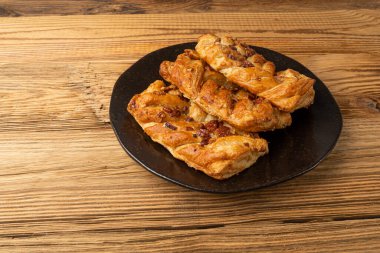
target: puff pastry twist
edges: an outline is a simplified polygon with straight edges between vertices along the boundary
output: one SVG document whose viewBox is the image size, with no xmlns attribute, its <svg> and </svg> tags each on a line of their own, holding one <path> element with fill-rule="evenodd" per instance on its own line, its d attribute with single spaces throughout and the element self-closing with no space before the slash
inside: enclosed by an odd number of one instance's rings
<svg viewBox="0 0 380 253">
<path fill-rule="evenodd" d="M 208 113 L 217 117 L 227 122 L 237 128 L 245 131 L 256 132 L 278 129 L 291 125 L 291 117 L 289 113 L 280 111 L 276 108 L 267 100 L 256 96 L 248 92 L 236 85 L 230 82 L 221 74 L 211 69 L 204 61 L 200 60 L 199 55 L 193 50 L 187 49 L 184 53 L 179 55 L 175 62 L 165 61 L 161 63 L 160 70 L 160 74 L 165 80 L 178 87 L 181 92 L 188 98 L 192 100 Z"/>
<path fill-rule="evenodd" d="M 260 138 L 255 134 L 250 134 L 239 131 L 207 114 L 199 107 L 195 104 L 184 98 L 175 86 L 167 86 L 161 81 L 155 81 L 143 92 L 134 96 L 129 103 L 127 108 L 142 128 L 152 139 L 167 148 L 172 155 L 177 158 L 184 161 L 190 166 L 205 173 L 210 176 L 216 179 L 226 179 L 240 172 L 249 167 L 261 156 L 268 152 L 268 145 L 266 141 Z"/>
<path fill-rule="evenodd" d="M 289 69 L 275 73 L 275 66 L 272 62 L 268 61 L 261 55 L 255 52 L 252 48 L 230 37 L 225 36 L 220 38 L 211 34 L 207 34 L 200 37 L 196 46 L 196 50 L 202 59 L 208 63 L 214 69 L 220 72 L 227 77 L 227 79 L 246 89 L 252 93 L 267 99 L 274 105 L 283 111 L 292 112 L 297 109 L 308 106 L 313 103 L 315 93 L 313 87 L 315 80 L 308 77 L 294 70 Z"/>
</svg>

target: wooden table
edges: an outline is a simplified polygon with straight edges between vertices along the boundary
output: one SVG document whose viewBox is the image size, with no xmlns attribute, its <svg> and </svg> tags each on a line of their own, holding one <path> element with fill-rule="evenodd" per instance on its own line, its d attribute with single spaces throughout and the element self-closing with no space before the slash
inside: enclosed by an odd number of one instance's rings
<svg viewBox="0 0 380 253">
<path fill-rule="evenodd" d="M 191 1 L 174 4 L 159 4 L 152 0 L 130 2 L 85 0 L 78 4 L 74 1 L 40 1 L 0 0 L 0 16 L 0 28 L 0 252 L 79 252 L 84 251 L 145 252 L 211 252 L 232 251 L 279 252 L 379 252 L 380 248 L 380 64 L 380 1 L 297 1 L 284 1 L 279 5 L 265 1 L 255 3 Z M 120 74 L 143 55 L 162 47 L 178 43 L 193 41 L 200 35 L 208 32 L 229 33 L 255 45 L 267 47 L 286 54 L 302 62 L 324 81 L 339 103 L 344 119 L 344 128 L 337 146 L 324 162 L 311 172 L 280 185 L 246 193 L 219 195 L 196 192 L 175 185 L 153 175 L 131 160 L 119 145 L 109 124 L 108 109 L 112 87 Z"/>
</svg>

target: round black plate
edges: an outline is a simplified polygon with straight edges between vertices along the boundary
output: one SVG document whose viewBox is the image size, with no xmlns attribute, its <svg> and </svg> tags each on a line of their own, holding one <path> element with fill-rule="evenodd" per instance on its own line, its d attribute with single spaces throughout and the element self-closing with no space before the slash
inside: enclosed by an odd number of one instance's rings
<svg viewBox="0 0 380 253">
<path fill-rule="evenodd" d="M 287 68 L 292 68 L 316 80 L 315 87 L 316 94 L 314 103 L 310 108 L 299 110 L 292 114 L 293 122 L 291 126 L 285 129 L 261 134 L 269 143 L 269 154 L 259 158 L 255 164 L 238 175 L 223 181 L 216 180 L 188 166 L 183 162 L 174 158 L 164 147 L 150 139 L 126 109 L 127 104 L 134 95 L 146 89 L 149 84 L 158 79 L 162 79 L 159 75 L 159 66 L 162 61 L 167 60 L 175 61 L 177 55 L 182 53 L 184 49 L 195 47 L 195 43 L 186 43 L 167 47 L 153 52 L 143 57 L 122 74 L 114 86 L 110 106 L 110 116 L 111 124 L 121 145 L 130 156 L 148 170 L 153 173 L 174 183 L 196 190 L 208 192 L 221 193 L 241 192 L 275 184 L 292 178 L 302 174 L 316 167 L 334 147 L 340 134 L 342 126 L 342 117 L 338 106 L 328 89 L 311 71 L 296 61 L 280 53 L 262 47 L 252 47 L 259 53 L 269 60 L 274 62 L 278 70 L 283 70 Z"/>
</svg>

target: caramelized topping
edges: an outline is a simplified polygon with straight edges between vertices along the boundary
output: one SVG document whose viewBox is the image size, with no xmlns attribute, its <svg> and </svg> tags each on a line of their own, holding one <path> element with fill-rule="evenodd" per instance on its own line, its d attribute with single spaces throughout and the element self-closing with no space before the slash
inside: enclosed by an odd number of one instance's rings
<svg viewBox="0 0 380 253">
<path fill-rule="evenodd" d="M 211 139 L 211 136 L 209 132 L 205 127 L 203 124 L 200 126 L 204 128 L 201 128 L 197 131 L 196 136 L 198 136 L 202 138 L 200 145 L 203 146 L 207 145 L 208 144 L 210 139 Z"/>
<path fill-rule="evenodd" d="M 174 109 L 170 108 L 164 106 L 163 108 L 163 112 L 164 111 L 170 115 L 172 117 L 178 117 L 182 114 L 181 113 L 178 109 Z"/>
<path fill-rule="evenodd" d="M 195 120 L 191 117 L 187 116 L 185 119 L 186 122 L 191 122 Z"/>
<path fill-rule="evenodd" d="M 158 113 L 157 116 L 159 118 L 159 122 L 163 122 L 162 121 L 165 117 L 165 113 L 161 111 L 161 112 Z"/>
<path fill-rule="evenodd" d="M 219 121 L 217 120 L 212 120 L 208 122 L 205 125 L 205 127 L 207 131 L 212 133 L 213 132 L 219 127 Z"/>
<path fill-rule="evenodd" d="M 163 112 L 164 111 L 168 113 L 172 113 L 172 109 L 164 106 L 163 108 Z"/>
<path fill-rule="evenodd" d="M 210 134 L 207 129 L 203 128 L 202 128 L 198 130 L 196 134 L 198 134 L 196 135 L 202 138 L 210 138 Z"/>
<path fill-rule="evenodd" d="M 164 126 L 167 128 L 171 129 L 172 130 L 177 130 L 177 127 L 168 122 L 165 122 Z"/>
<path fill-rule="evenodd" d="M 201 143 L 200 144 L 201 146 L 205 146 L 205 145 L 209 144 L 209 140 L 211 139 L 202 139 Z"/>
<path fill-rule="evenodd" d="M 188 112 L 189 107 L 188 106 L 184 106 L 182 109 L 183 112 L 186 113 Z"/>
<path fill-rule="evenodd" d="M 237 58 L 232 54 L 228 54 L 228 58 L 232 59 L 233 60 L 237 60 Z"/>
<path fill-rule="evenodd" d="M 231 130 L 229 127 L 223 126 L 221 126 L 215 130 L 215 134 L 219 137 L 223 137 L 232 135 Z"/>
<path fill-rule="evenodd" d="M 224 126 L 222 122 L 218 120 L 212 120 L 204 124 L 201 124 L 200 129 L 194 134 L 193 135 L 194 138 L 198 137 L 202 138 L 200 145 L 203 146 L 207 145 L 215 141 L 215 140 L 216 139 L 211 136 L 214 135 L 217 137 L 223 137 L 232 135 L 231 129 L 229 127 L 225 126 Z"/>
<path fill-rule="evenodd" d="M 247 61 L 245 61 L 242 63 L 242 67 L 253 67 L 254 66 L 251 62 Z"/>
<path fill-rule="evenodd" d="M 173 117 L 179 117 L 181 114 L 182 113 L 178 110 L 173 110 L 173 113 L 169 114 Z"/>
</svg>

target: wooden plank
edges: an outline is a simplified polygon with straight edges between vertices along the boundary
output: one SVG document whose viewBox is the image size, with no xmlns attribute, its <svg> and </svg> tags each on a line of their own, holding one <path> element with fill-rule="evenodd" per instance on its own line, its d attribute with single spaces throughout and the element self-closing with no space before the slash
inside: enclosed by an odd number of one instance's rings
<svg viewBox="0 0 380 253">
<path fill-rule="evenodd" d="M 179 17 L 159 14 L 153 15 L 98 16 L 88 16 L 85 20 L 82 16 L 47 17 L 35 18 L 32 23 L 30 18 L 1 18 L 0 23 L 4 23 L 1 28 L 0 37 L 0 58 L 2 62 L 49 61 L 60 62 L 64 61 L 123 60 L 128 59 L 135 61 L 146 53 L 168 45 L 192 41 L 202 34 L 210 32 L 219 33 L 230 33 L 254 45 L 267 47 L 285 53 L 321 54 L 342 53 L 379 53 L 380 49 L 379 28 L 379 12 L 365 11 L 323 11 L 312 13 L 283 13 L 279 18 L 277 13 L 237 14 L 184 14 Z"/>
<path fill-rule="evenodd" d="M 146 229 L 142 228 L 130 229 L 116 224 L 111 228 L 103 227 L 98 229 L 86 228 L 86 223 L 84 222 L 82 231 L 74 231 L 61 227 L 60 231 L 47 233 L 27 233 L 15 235 L 8 239 L 8 244 L 3 245 L 5 250 L 9 245 L 15 245 L 20 251 L 37 252 L 47 252 L 53 248 L 60 252 L 70 252 L 74 249 L 78 251 L 98 251 L 107 252 L 111 251 L 156 252 L 168 251 L 173 252 L 207 252 L 255 251 L 266 252 L 281 251 L 292 252 L 296 251 L 309 252 L 334 252 L 377 252 L 378 246 L 373 244 L 379 237 L 378 223 L 370 221 L 347 221 L 299 224 L 284 224 L 252 222 L 220 227 L 204 227 L 198 230 L 196 226 L 173 229 L 166 227 L 159 229 Z M 40 244 L 36 244 L 36 240 L 41 240 Z M 368 229 L 363 231 L 363 225 Z M 252 240 L 245 240 L 248 236 Z M 76 226 L 81 223 L 76 221 Z M 101 219 L 97 223 L 102 224 Z M 305 234 L 310 235 L 305 238 Z"/>
<path fill-rule="evenodd" d="M 283 1 L 247 1 L 215 0 L 206 1 L 202 0 L 179 1 L 147 0 L 131 0 L 127 1 L 115 0 L 106 1 L 92 0 L 67 0 L 63 2 L 58 0 L 49 0 L 45 1 L 35 0 L 28 0 L 27 4 L 21 0 L 0 0 L 0 16 L 13 16 L 11 17 L 26 16 L 61 15 L 84 15 L 107 14 L 142 14 L 165 13 L 188 13 L 245 12 L 272 12 L 274 11 L 284 13 L 290 10 L 307 11 L 334 10 L 345 9 L 343 10 L 362 9 L 378 9 L 380 5 L 378 1 L 371 0 L 359 1 L 350 1 L 344 0 L 330 1 L 326 0 L 314 1 L 307 0 L 293 1 L 289 0 Z"/>
</svg>

